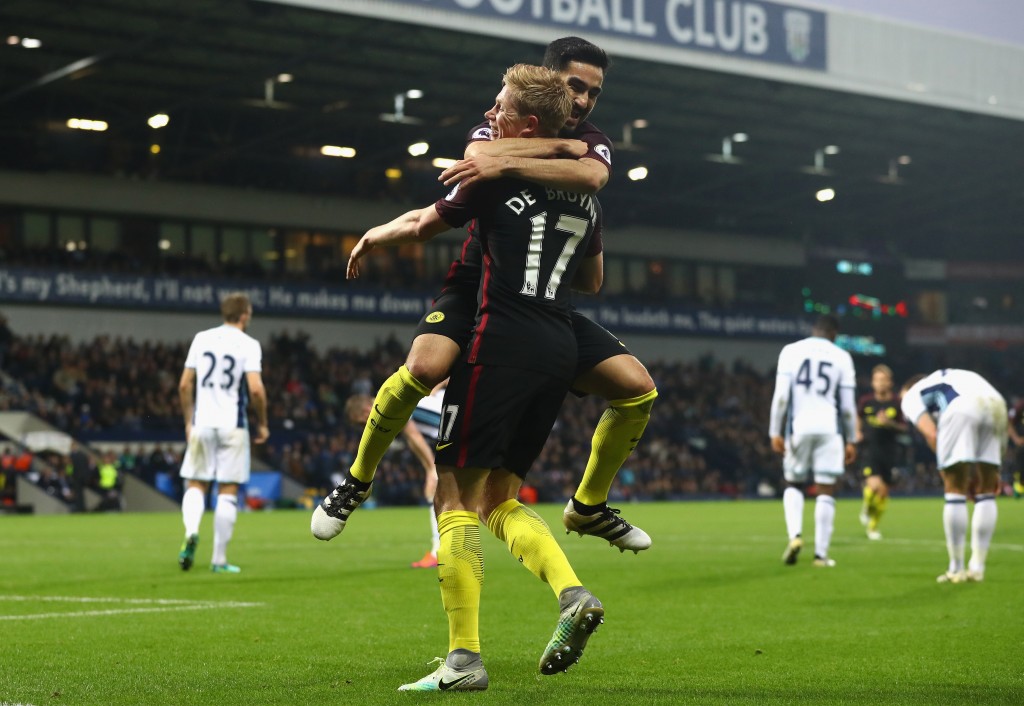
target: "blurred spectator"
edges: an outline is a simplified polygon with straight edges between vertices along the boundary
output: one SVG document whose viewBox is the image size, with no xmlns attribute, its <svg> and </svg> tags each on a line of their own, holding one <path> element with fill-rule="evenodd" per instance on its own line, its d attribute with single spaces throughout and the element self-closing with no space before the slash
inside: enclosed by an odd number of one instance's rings
<svg viewBox="0 0 1024 706">
<path fill-rule="evenodd" d="M 14 335 L 9 327 L 7 318 L 2 314 L 0 314 L 0 369 L 4 364 L 8 350 L 14 339 Z"/>
<path fill-rule="evenodd" d="M 108 451 L 103 454 L 98 466 L 97 488 L 101 496 L 101 502 L 96 510 L 103 511 L 120 511 L 122 507 L 122 496 L 121 491 L 123 482 L 120 476 L 116 461 L 116 456 L 113 451 Z"/>
<path fill-rule="evenodd" d="M 41 467 L 40 478 L 38 483 L 48 494 L 65 502 L 71 502 L 74 496 L 67 477 L 65 469 L 63 467 L 46 464 Z"/>
<path fill-rule="evenodd" d="M 72 445 L 70 456 L 70 466 L 73 508 L 75 512 L 85 512 L 85 489 L 91 482 L 93 474 L 93 464 L 88 454 L 82 446 L 77 442 Z"/>
</svg>

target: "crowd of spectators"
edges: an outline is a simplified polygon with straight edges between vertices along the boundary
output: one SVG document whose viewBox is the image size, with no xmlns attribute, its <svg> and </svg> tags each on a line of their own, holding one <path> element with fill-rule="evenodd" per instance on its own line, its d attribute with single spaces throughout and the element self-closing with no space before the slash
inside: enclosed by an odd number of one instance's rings
<svg viewBox="0 0 1024 706">
<path fill-rule="evenodd" d="M 4 368 L 8 376 L 0 390 L 0 410 L 28 410 L 77 438 L 129 441 L 116 459 L 117 468 L 153 482 L 158 472 L 175 476 L 181 455 L 168 442 L 180 449 L 182 424 L 176 386 L 187 345 L 143 342 L 103 335 L 76 345 L 63 335 L 15 337 L 8 344 Z M 774 377 L 740 362 L 730 365 L 708 358 L 692 362 L 647 362 L 660 393 L 644 439 L 622 470 L 611 493 L 614 501 L 774 495 L 780 488 L 781 463 L 769 448 L 766 430 Z M 264 379 L 269 394 L 270 442 L 254 450 L 258 461 L 323 492 L 333 487 L 332 475 L 349 465 L 355 453 L 361 430 L 344 422 L 343 405 L 352 393 L 371 393 L 404 360 L 405 346 L 394 338 L 377 342 L 370 351 L 340 348 L 317 351 L 306 334 L 283 332 L 272 336 L 264 349 Z M 528 483 L 539 501 L 563 501 L 577 484 L 585 466 L 593 430 L 606 404 L 602 399 L 569 397 Z M 383 505 L 421 502 L 422 474 L 410 451 L 398 442 L 381 465 L 375 497 Z M 934 491 L 939 483 L 926 454 L 910 445 L 900 487 L 909 492 Z M 840 490 L 856 492 L 860 482 L 859 473 L 847 473 Z M 140 441 L 151 442 L 146 453 L 131 450 Z"/>
</svg>

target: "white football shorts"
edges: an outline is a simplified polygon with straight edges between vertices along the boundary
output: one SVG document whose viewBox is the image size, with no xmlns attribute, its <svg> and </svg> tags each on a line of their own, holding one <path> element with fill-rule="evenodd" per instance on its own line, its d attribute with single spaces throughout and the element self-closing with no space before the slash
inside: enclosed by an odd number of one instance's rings
<svg viewBox="0 0 1024 706">
<path fill-rule="evenodd" d="M 1008 418 L 1005 401 L 1000 397 L 959 396 L 951 401 L 939 419 L 936 448 L 937 466 L 940 470 L 961 462 L 979 462 L 999 466 L 1006 446 Z"/>
<path fill-rule="evenodd" d="M 180 475 L 183 479 L 210 482 L 245 484 L 250 478 L 250 436 L 247 428 L 227 428 L 193 427 L 181 468 Z"/>
<path fill-rule="evenodd" d="M 807 434 L 791 436 L 787 441 L 783 463 L 785 480 L 791 483 L 804 483 L 813 472 L 814 483 L 834 484 L 844 472 L 845 450 L 842 434 Z"/>
</svg>

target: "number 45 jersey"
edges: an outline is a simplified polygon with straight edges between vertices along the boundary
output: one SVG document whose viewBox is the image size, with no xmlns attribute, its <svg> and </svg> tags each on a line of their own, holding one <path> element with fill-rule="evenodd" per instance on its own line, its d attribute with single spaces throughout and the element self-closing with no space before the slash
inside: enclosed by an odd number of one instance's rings
<svg viewBox="0 0 1024 706">
<path fill-rule="evenodd" d="M 190 347 L 184 367 L 196 370 L 195 403 L 192 422 L 195 427 L 223 428 L 248 428 L 248 421 L 246 410 L 248 401 L 246 372 L 261 372 L 262 350 L 258 341 L 234 326 L 222 325 L 196 334 Z"/>
<path fill-rule="evenodd" d="M 785 346 L 779 354 L 775 391 L 772 403 L 769 432 L 771 436 L 786 436 L 816 434 L 843 434 L 848 443 L 852 443 L 855 432 L 855 395 L 856 383 L 854 365 L 851 355 L 824 337 L 810 337 Z"/>
<path fill-rule="evenodd" d="M 456 228 L 477 217 L 483 264 L 478 294 L 478 314 L 465 359 L 470 363 L 528 369 L 568 381 L 574 377 L 577 356 L 576 343 L 571 324 L 571 283 L 583 259 L 601 254 L 599 203 L 590 195 L 556 190 L 516 179 L 505 178 L 474 184 L 464 191 L 457 188 L 434 206 L 445 223 Z"/>
</svg>

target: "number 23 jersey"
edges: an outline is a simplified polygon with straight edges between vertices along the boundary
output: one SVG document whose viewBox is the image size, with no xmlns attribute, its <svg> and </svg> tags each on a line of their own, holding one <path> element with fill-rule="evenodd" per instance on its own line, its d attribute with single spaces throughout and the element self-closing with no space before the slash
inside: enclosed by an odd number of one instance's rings
<svg viewBox="0 0 1024 706">
<path fill-rule="evenodd" d="M 451 227 L 459 227 L 473 218 L 478 218 L 483 265 L 478 294 L 478 312 L 473 334 L 466 356 L 467 362 L 535 370 L 569 381 L 574 375 L 577 354 L 575 338 L 571 326 L 571 282 L 584 258 L 600 254 L 600 220 L 598 203 L 592 196 L 555 190 L 520 180 L 505 178 L 476 184 L 465 190 L 455 189 L 435 205 L 438 213 Z"/>
<path fill-rule="evenodd" d="M 260 343 L 234 326 L 222 325 L 196 334 L 190 347 L 184 367 L 196 370 L 195 405 L 192 424 L 197 427 L 226 428 L 243 428 L 248 426 L 246 409 L 248 401 L 247 372 L 261 372 L 262 354 Z"/>
</svg>

